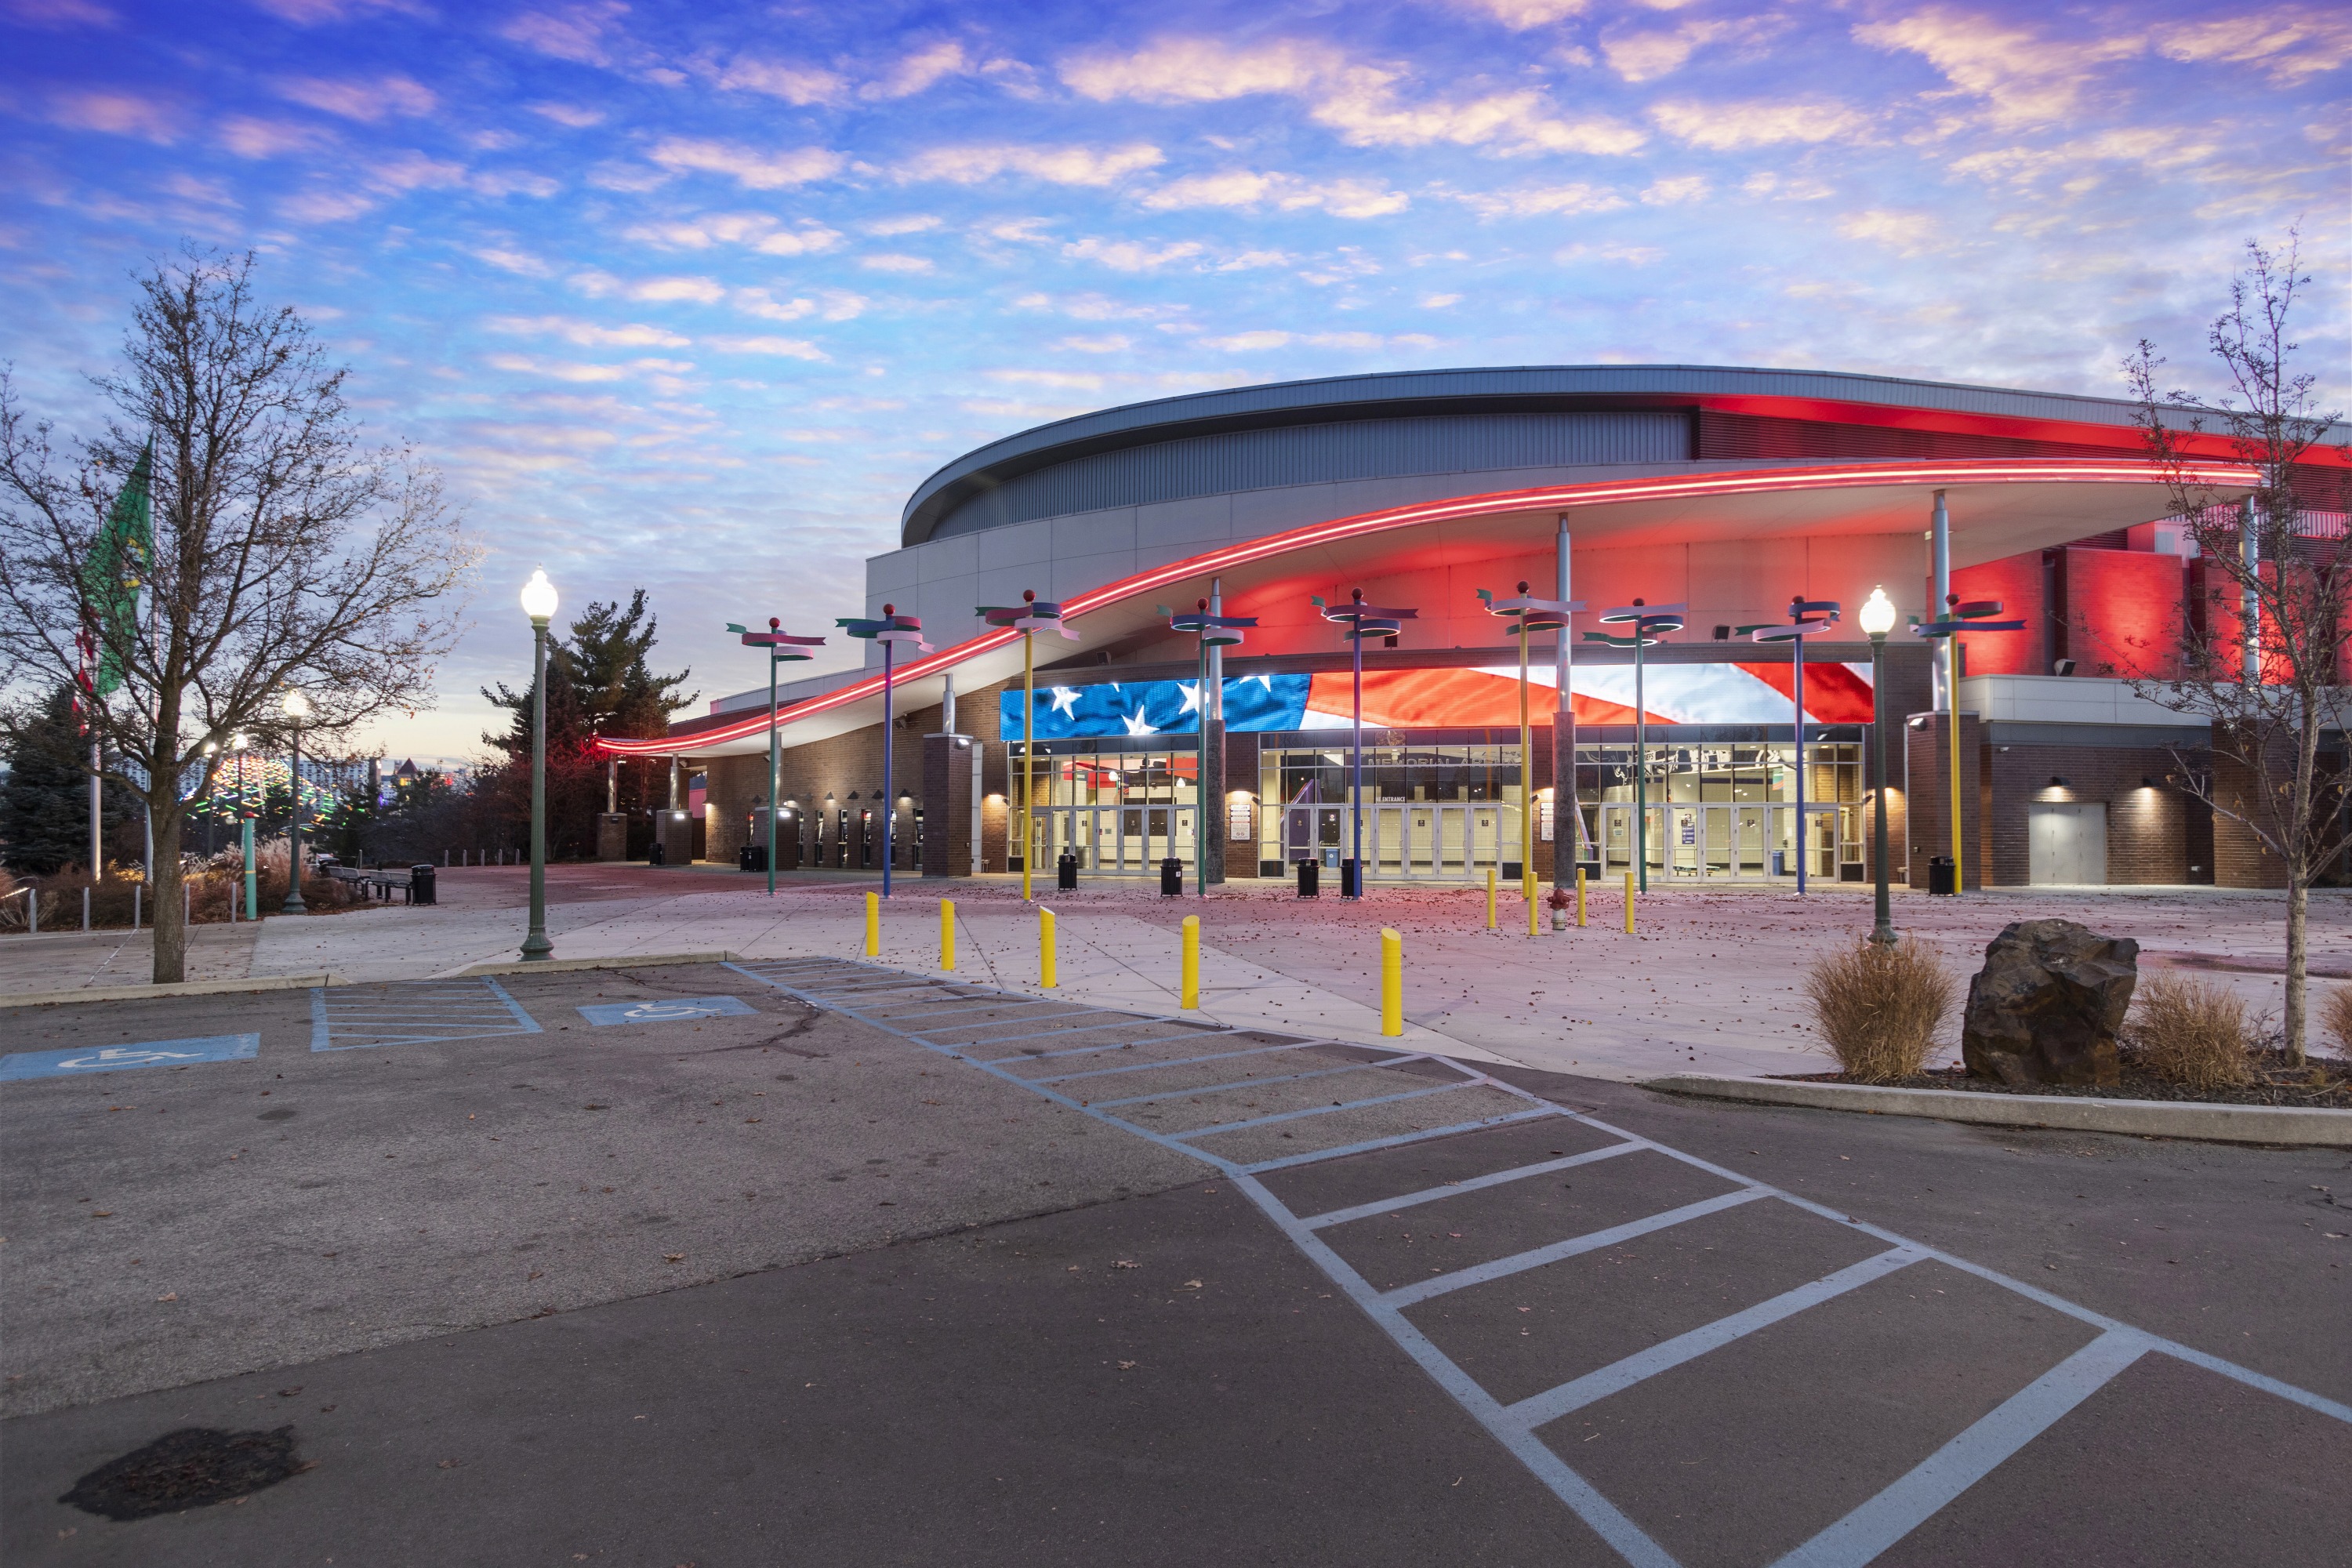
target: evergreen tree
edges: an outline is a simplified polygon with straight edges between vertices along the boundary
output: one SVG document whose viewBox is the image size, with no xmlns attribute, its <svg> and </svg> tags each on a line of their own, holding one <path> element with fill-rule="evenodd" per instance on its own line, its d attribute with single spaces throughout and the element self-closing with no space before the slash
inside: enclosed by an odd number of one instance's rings
<svg viewBox="0 0 2352 1568">
<path fill-rule="evenodd" d="M 75 710 L 75 689 L 69 685 L 58 687 L 35 717 L 14 738 L 5 783 L 0 783 L 0 862 L 18 874 L 50 875 L 69 865 L 79 866 L 89 859 L 89 774 L 80 762 L 89 748 Z M 124 790 L 110 783 L 101 794 L 101 826 L 110 857 L 123 859 L 125 830 L 135 842 L 141 831 Z"/>
</svg>

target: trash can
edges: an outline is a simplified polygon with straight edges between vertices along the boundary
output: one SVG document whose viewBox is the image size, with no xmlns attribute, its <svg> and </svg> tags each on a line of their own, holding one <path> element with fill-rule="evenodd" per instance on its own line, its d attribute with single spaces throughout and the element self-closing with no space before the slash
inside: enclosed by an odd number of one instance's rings
<svg viewBox="0 0 2352 1568">
<path fill-rule="evenodd" d="M 657 836 L 649 846 L 648 861 L 649 866 L 659 867 L 666 864 L 665 854 L 666 847 Z"/>
<path fill-rule="evenodd" d="M 1341 860 L 1340 893 L 1346 898 L 1358 898 L 1361 896 L 1360 861 L 1352 858 Z"/>
<path fill-rule="evenodd" d="M 1952 895 L 1957 893 L 1956 863 L 1948 857 L 1931 857 L 1928 865 L 1928 889 L 1931 895 Z"/>
<path fill-rule="evenodd" d="M 1314 898 L 1318 896 L 1319 862 L 1313 859 L 1302 859 L 1297 863 L 1297 897 L 1302 898 Z"/>
<path fill-rule="evenodd" d="M 1059 857 L 1056 863 L 1056 885 L 1058 889 L 1074 890 L 1077 885 L 1078 860 L 1074 852 L 1066 850 Z"/>
<path fill-rule="evenodd" d="M 1160 869 L 1161 896 L 1166 897 L 1182 896 L 1183 891 L 1183 866 L 1181 859 L 1171 856 L 1161 861 Z"/>
<path fill-rule="evenodd" d="M 765 873 L 768 868 L 768 857 L 767 847 L 763 842 L 745 846 L 740 853 L 739 863 L 740 869 L 749 872 Z"/>
<path fill-rule="evenodd" d="M 432 905 L 436 903 L 436 868 L 429 863 L 414 863 L 411 868 L 410 900 L 411 904 Z"/>
</svg>

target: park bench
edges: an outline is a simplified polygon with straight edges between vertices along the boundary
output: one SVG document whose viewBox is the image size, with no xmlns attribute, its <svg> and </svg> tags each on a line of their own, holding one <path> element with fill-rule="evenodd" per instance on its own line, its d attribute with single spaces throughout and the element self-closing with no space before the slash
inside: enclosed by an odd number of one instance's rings
<svg viewBox="0 0 2352 1568">
<path fill-rule="evenodd" d="M 394 869 L 346 867 L 322 856 L 316 868 L 328 876 L 360 888 L 363 898 L 380 898 L 388 903 L 396 891 L 407 904 L 436 904 L 435 868 L 422 863 L 410 868 Z"/>
</svg>

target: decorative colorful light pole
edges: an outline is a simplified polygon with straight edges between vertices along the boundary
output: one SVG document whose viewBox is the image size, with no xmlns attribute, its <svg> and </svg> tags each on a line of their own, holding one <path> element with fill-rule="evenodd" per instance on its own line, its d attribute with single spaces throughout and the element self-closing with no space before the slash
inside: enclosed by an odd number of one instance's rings
<svg viewBox="0 0 2352 1568">
<path fill-rule="evenodd" d="M 1949 788 L 1952 890 L 1956 895 L 1965 889 L 1959 752 L 1959 696 L 1958 689 L 1965 654 L 1958 637 L 1965 630 L 1985 632 L 2023 629 L 2024 620 L 1993 620 L 2003 612 L 2001 600 L 1961 602 L 1957 594 L 1946 594 L 1946 616 L 1935 622 L 1913 625 L 1913 634 L 1927 638 L 1946 638 L 1948 677 L 1945 683 L 1949 705 Z"/>
<path fill-rule="evenodd" d="M 1518 691 L 1521 816 L 1521 888 L 1523 899 L 1532 910 L 1536 897 L 1533 850 L 1535 840 L 1531 708 L 1529 691 L 1529 637 L 1534 631 L 1551 630 L 1565 635 L 1572 613 L 1586 608 L 1580 603 L 1530 597 L 1528 581 L 1517 584 L 1517 597 L 1497 602 L 1487 590 L 1478 589 L 1478 596 L 1491 614 L 1514 619 L 1519 656 Z"/>
<path fill-rule="evenodd" d="M 1874 793 L 1874 926 L 1870 941 L 1879 945 L 1892 945 L 1896 940 L 1891 922 L 1887 857 L 1887 819 L 1886 796 L 1888 779 L 1885 744 L 1884 658 L 1885 640 L 1896 619 L 1896 609 L 1880 586 L 1874 588 L 1858 613 L 1859 625 L 1871 640 L 1873 667 L 1873 734 Z"/>
<path fill-rule="evenodd" d="M 240 731 L 232 738 L 232 746 L 236 761 L 238 811 L 240 820 L 243 877 L 247 921 L 259 921 L 255 833 L 255 811 L 247 785 L 245 754 L 250 743 L 249 737 Z"/>
<path fill-rule="evenodd" d="M 1019 630 L 1024 637 L 1024 706 L 1022 729 L 1023 760 L 1020 797 L 1022 895 L 1024 901 L 1032 899 L 1032 868 L 1035 834 L 1031 803 L 1033 740 L 1034 721 L 1034 640 L 1038 631 L 1047 631 L 1074 641 L 1077 635 L 1063 624 L 1063 609 L 1058 603 L 1037 603 L 1034 590 L 1024 590 L 1022 606 L 979 606 L 976 611 L 988 625 Z"/>
<path fill-rule="evenodd" d="M 1196 756 L 1196 817 L 1194 837 L 1197 891 L 1205 898 L 1206 879 L 1205 850 L 1209 837 L 1210 794 L 1207 764 L 1209 754 L 1207 729 L 1212 704 L 1209 685 L 1209 648 L 1239 646 L 1244 640 L 1242 629 L 1257 626 L 1257 617 L 1228 616 L 1210 613 L 1208 599 L 1202 598 L 1193 612 L 1171 616 L 1171 630 L 1195 635 L 1198 640 L 1197 656 L 1198 682 L 1194 706 L 1198 736 Z"/>
<path fill-rule="evenodd" d="M 1804 637 L 1835 624 L 1842 611 L 1839 602 L 1807 600 L 1801 595 L 1791 596 L 1789 624 L 1738 627 L 1759 643 L 1788 641 L 1793 644 L 1793 716 L 1797 869 L 1797 892 L 1801 896 L 1807 890 L 1807 827 L 1805 813 L 1804 711 Z"/>
<path fill-rule="evenodd" d="M 1609 609 L 1598 618 L 1603 625 L 1630 625 L 1635 629 L 1630 634 L 1585 633 L 1585 640 L 1633 649 L 1635 679 L 1635 841 L 1636 879 L 1639 890 L 1646 892 L 1646 716 L 1643 649 L 1662 640 L 1663 634 L 1684 629 L 1687 604 L 1649 605 L 1638 596 L 1630 605 Z"/>
<path fill-rule="evenodd" d="M 768 632 L 750 632 L 741 624 L 727 623 L 727 630 L 740 634 L 743 646 L 768 647 L 770 670 L 769 733 L 769 767 L 767 795 L 767 894 L 774 895 L 777 855 L 777 822 L 781 764 L 780 730 L 777 698 L 777 665 L 782 662 L 805 660 L 813 656 L 793 649 L 823 646 L 826 639 L 821 637 L 798 637 L 782 633 L 780 618 L 770 617 Z M 676 807 L 678 783 L 676 758 L 671 759 L 671 806 Z"/>
<path fill-rule="evenodd" d="M 1326 619 L 1346 628 L 1342 634 L 1351 644 L 1353 691 L 1351 739 L 1351 794 L 1350 805 L 1352 876 L 1343 891 L 1346 898 L 1361 899 L 1365 876 L 1361 845 L 1362 647 L 1366 637 L 1399 636 L 1403 619 L 1417 618 L 1417 608 L 1365 605 L 1360 588 L 1351 592 L 1351 602 L 1343 605 L 1328 605 L 1318 596 L 1310 596 L 1310 602 Z"/>
<path fill-rule="evenodd" d="M 881 892 L 884 899 L 890 897 L 896 803 L 893 777 L 894 730 L 894 693 L 893 663 L 896 646 L 904 643 L 916 652 L 930 652 L 930 645 L 922 640 L 919 618 L 897 613 L 893 605 L 885 603 L 881 619 L 838 618 L 836 624 L 852 637 L 874 640 L 881 645 L 883 654 L 884 740 L 883 883 Z"/>
</svg>

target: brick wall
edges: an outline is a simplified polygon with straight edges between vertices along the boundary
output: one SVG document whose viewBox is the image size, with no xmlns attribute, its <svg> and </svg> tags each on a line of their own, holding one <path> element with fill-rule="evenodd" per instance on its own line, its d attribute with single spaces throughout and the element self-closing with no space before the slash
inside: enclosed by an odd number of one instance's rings
<svg viewBox="0 0 2352 1568">
<path fill-rule="evenodd" d="M 1951 854 L 1948 775 L 1947 766 L 1949 730 L 1949 714 L 1912 714 L 1908 718 L 1926 721 L 1916 728 L 1906 721 L 1904 731 L 1906 773 L 1904 845 L 1910 886 L 1927 889 L 1929 858 Z M 1981 755 L 1981 728 L 1975 713 L 1961 713 L 1962 874 L 1965 889 L 1983 886 Z"/>
<path fill-rule="evenodd" d="M 2175 782 L 2179 766 L 2166 748 L 2124 748 L 2013 744 L 1984 747 L 1983 763 L 1990 797 L 1985 853 L 1992 886 L 2022 886 L 2031 882 L 2030 808 L 2033 802 L 2102 803 L 2106 806 L 2106 862 L 2109 885 L 2177 884 L 2192 881 L 2189 826 L 2194 802 Z"/>
</svg>

